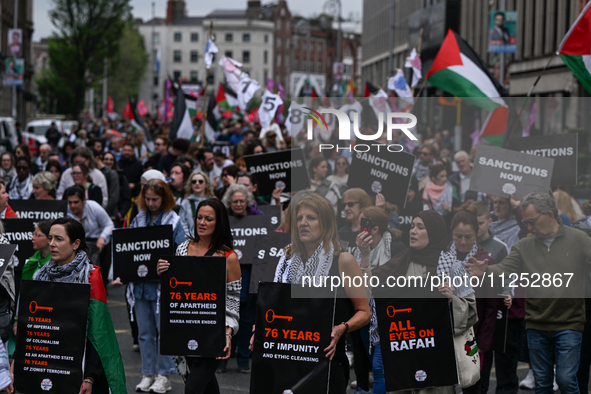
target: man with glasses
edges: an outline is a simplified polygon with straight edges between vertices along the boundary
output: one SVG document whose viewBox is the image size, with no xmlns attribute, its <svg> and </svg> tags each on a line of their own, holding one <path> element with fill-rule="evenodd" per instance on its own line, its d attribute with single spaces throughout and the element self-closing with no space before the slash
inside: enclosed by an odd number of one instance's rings
<svg viewBox="0 0 591 394">
<path fill-rule="evenodd" d="M 510 274 L 517 274 L 526 289 L 526 327 L 530 359 L 535 378 L 536 392 L 552 393 L 555 362 L 556 366 L 556 377 L 561 393 L 568 394 L 579 393 L 577 371 L 579 366 L 582 334 L 585 322 L 585 302 L 584 297 L 586 264 L 591 264 L 591 239 L 584 233 L 563 224 L 559 217 L 554 198 L 547 193 L 533 192 L 526 196 L 522 202 L 523 221 L 532 235 L 521 240 L 513 247 L 509 255 L 498 264 L 489 266 L 487 261 L 477 261 L 473 259 L 465 266 L 472 276 L 492 275 L 495 280 L 500 280 L 502 274 L 508 283 Z"/>
<path fill-rule="evenodd" d="M 419 190 L 423 189 L 429 180 L 429 170 L 435 163 L 435 148 L 430 144 L 423 144 L 418 151 L 418 157 L 415 161 L 412 176 L 416 179 L 419 184 Z"/>
</svg>

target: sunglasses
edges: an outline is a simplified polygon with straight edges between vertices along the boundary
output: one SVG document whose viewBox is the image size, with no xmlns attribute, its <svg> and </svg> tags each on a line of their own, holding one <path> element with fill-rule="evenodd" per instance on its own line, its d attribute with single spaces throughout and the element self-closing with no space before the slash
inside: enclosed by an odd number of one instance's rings
<svg viewBox="0 0 591 394">
<path fill-rule="evenodd" d="M 541 216 L 548 214 L 549 213 L 542 213 L 534 219 L 527 220 L 523 219 L 522 222 L 524 225 L 529 226 L 535 226 L 536 222 L 541 218 Z"/>
<path fill-rule="evenodd" d="M 252 176 L 252 173 L 250 172 L 239 171 L 238 174 L 239 178 L 241 176 L 245 176 L 249 177 Z"/>
<path fill-rule="evenodd" d="M 198 179 L 200 180 L 192 180 L 191 182 L 193 185 L 199 183 L 199 184 L 203 184 L 206 182 L 202 179 Z"/>
<path fill-rule="evenodd" d="M 421 157 L 422 156 L 426 156 L 430 155 L 430 152 L 420 152 Z"/>
<path fill-rule="evenodd" d="M 160 184 L 156 183 L 146 183 L 143 187 L 144 190 L 151 188 L 154 190 L 159 190 L 163 188 Z"/>
<path fill-rule="evenodd" d="M 350 208 L 351 208 L 357 204 L 361 203 L 359 202 L 361 201 L 352 201 L 354 202 L 349 202 L 345 203 L 345 207 L 346 206 Z"/>
</svg>

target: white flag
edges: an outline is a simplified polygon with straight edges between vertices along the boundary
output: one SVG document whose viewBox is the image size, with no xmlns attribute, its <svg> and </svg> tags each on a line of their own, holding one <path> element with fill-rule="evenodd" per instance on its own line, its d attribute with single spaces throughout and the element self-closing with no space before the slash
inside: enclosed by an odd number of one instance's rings
<svg viewBox="0 0 591 394">
<path fill-rule="evenodd" d="M 384 90 L 380 89 L 376 94 L 371 96 L 368 101 L 375 114 L 377 119 L 379 119 L 379 114 L 382 113 L 383 115 L 383 121 L 386 122 L 387 118 L 387 113 L 392 111 L 388 102 L 388 97 Z"/>
<path fill-rule="evenodd" d="M 235 92 L 237 93 L 239 89 L 240 85 L 240 76 L 242 72 L 240 69 L 243 65 L 239 62 L 231 58 L 223 56 L 218 63 L 223 69 L 227 85 Z"/>
<path fill-rule="evenodd" d="M 252 98 L 257 90 L 261 88 L 258 82 L 255 80 L 250 79 L 248 73 L 242 73 L 240 79 L 239 88 L 237 92 L 238 101 L 238 105 L 242 111 L 245 111 L 249 102 Z"/>
<path fill-rule="evenodd" d="M 291 101 L 289 109 L 289 113 L 287 118 L 285 122 L 285 126 L 289 136 L 291 137 L 293 130 L 295 136 L 297 136 L 305 126 L 305 115 L 308 111 L 304 109 L 304 106 L 299 104 L 295 101 Z"/>
<path fill-rule="evenodd" d="M 414 88 L 422 77 L 422 63 L 420 58 L 417 53 L 416 49 L 413 48 L 410 55 L 407 59 L 405 63 L 404 67 L 408 68 L 412 68 L 413 72 L 411 87 Z"/>
<path fill-rule="evenodd" d="M 278 108 L 283 104 L 283 100 L 281 99 L 279 95 L 273 94 L 270 91 L 266 90 L 262 97 L 262 102 L 258 112 L 259 118 L 260 123 L 263 128 L 267 127 L 271 124 L 271 120 L 275 117 L 275 114 Z"/>
<path fill-rule="evenodd" d="M 412 104 L 414 101 L 413 93 L 412 92 L 406 81 L 403 71 L 400 68 L 395 75 L 388 80 L 388 89 L 395 91 L 398 96 L 404 99 L 408 102 Z"/>
<path fill-rule="evenodd" d="M 208 70 L 211 66 L 213 59 L 215 53 L 218 53 L 218 49 L 211 39 L 212 38 L 208 38 L 208 40 L 205 51 L 204 60 L 204 61 Z"/>
</svg>

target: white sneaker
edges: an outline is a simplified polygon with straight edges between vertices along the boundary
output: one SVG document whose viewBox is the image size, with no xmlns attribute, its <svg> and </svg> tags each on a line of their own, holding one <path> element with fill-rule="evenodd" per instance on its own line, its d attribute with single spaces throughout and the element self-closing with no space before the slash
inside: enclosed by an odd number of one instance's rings
<svg viewBox="0 0 591 394">
<path fill-rule="evenodd" d="M 136 387 L 136 392 L 150 392 L 150 388 L 153 383 L 154 383 L 154 376 L 149 376 L 143 375 L 143 377 L 141 381 Z"/>
<path fill-rule="evenodd" d="M 161 375 L 157 375 L 157 376 L 153 384 L 149 387 L 150 392 L 162 394 L 172 390 L 171 384 L 169 380 L 166 376 Z"/>
<path fill-rule="evenodd" d="M 528 373 L 525 379 L 522 380 L 519 384 L 519 388 L 524 389 L 532 390 L 535 389 L 535 381 L 533 371 L 532 369 L 529 369 Z"/>
<path fill-rule="evenodd" d="M 554 376 L 553 387 L 553 391 L 555 392 L 559 390 L 559 387 L 556 381 L 556 376 Z"/>
</svg>

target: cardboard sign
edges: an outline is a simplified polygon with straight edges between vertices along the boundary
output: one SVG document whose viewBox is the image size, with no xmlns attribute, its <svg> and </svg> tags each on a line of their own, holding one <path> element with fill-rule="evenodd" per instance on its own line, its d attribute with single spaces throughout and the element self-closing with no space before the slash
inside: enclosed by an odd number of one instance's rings
<svg viewBox="0 0 591 394">
<path fill-rule="evenodd" d="M 271 224 L 272 216 L 266 215 L 252 215 L 240 217 L 230 216 L 229 220 L 233 238 L 233 249 L 237 254 L 240 264 L 248 265 L 252 264 L 254 255 L 256 238 L 265 237 L 273 231 L 277 224 Z"/>
<path fill-rule="evenodd" d="M 391 202 L 401 208 L 405 206 L 408 189 L 410 183 L 415 156 L 404 152 L 389 152 L 384 145 L 379 150 L 373 149 L 368 152 L 354 152 L 349 170 L 349 175 L 348 186 L 354 188 L 361 188 L 367 192 L 370 196 L 374 196 L 378 193 L 382 193 L 385 197 L 386 201 Z"/>
<path fill-rule="evenodd" d="M 515 199 L 521 200 L 528 194 L 535 191 L 548 192 L 553 172 L 554 159 L 534 156 L 522 153 L 482 144 L 477 147 L 473 170 L 469 189 L 480 192 L 508 198 L 513 194 Z"/>
<path fill-rule="evenodd" d="M 320 297 L 297 299 L 291 299 L 291 285 L 287 284 L 262 282 L 259 286 L 257 305 L 256 326 L 252 365 L 250 392 L 260 394 L 272 394 L 290 392 L 298 393 L 321 394 L 327 393 L 329 374 L 328 362 L 324 350 L 329 344 L 334 321 L 335 299 Z"/>
<path fill-rule="evenodd" d="M 22 268 L 28 260 L 36 252 L 33 248 L 32 239 L 36 224 L 32 219 L 7 219 L 3 221 L 5 229 L 5 233 L 4 234 L 10 243 L 17 246 L 15 253 L 14 265 L 16 271 L 22 271 Z"/>
<path fill-rule="evenodd" d="M 507 149 L 518 151 L 526 154 L 539 156 L 543 157 L 554 158 L 554 163 L 553 172 L 551 180 L 551 186 L 568 186 L 577 184 L 578 162 L 578 133 L 570 134 L 548 135 L 508 139 Z"/>
<path fill-rule="evenodd" d="M 258 185 L 258 191 L 260 195 L 271 195 L 274 189 L 279 188 L 283 189 L 283 192 L 288 192 L 308 189 L 310 185 L 308 174 L 302 149 L 295 149 L 270 153 L 254 155 L 249 155 L 244 157 L 249 172 L 255 175 Z"/>
<path fill-rule="evenodd" d="M 78 284 L 24 280 L 21 288 L 18 315 L 18 333 L 15 354 L 15 375 L 16 389 L 23 393 L 78 393 L 84 377 L 82 371 L 86 340 L 87 324 L 91 286 L 87 284 Z"/>
<path fill-rule="evenodd" d="M 167 355 L 180 355 L 210 357 L 222 357 L 225 344 L 226 270 L 226 257 L 166 256 L 161 256 L 170 263 L 169 269 L 162 274 L 161 281 L 161 335 L 160 354 Z"/>
<path fill-rule="evenodd" d="M 497 311 L 497 317 L 493 337 L 493 341 L 492 345 L 491 350 L 500 352 L 504 353 L 506 349 L 506 341 L 508 318 L 508 308 L 504 305 L 504 301 L 502 298 L 499 302 L 499 307 Z"/>
<path fill-rule="evenodd" d="M 272 282 L 274 278 L 276 268 L 280 259 L 284 254 L 283 248 L 291 243 L 291 233 L 286 233 L 273 232 L 265 237 L 260 237 L 255 240 L 255 256 L 253 260 L 253 265 L 250 283 L 250 293 L 254 294 L 258 293 L 259 282 Z"/>
<path fill-rule="evenodd" d="M 119 277 L 125 283 L 140 281 L 159 280 L 160 276 L 157 275 L 156 268 L 158 259 L 163 255 L 170 255 L 174 253 L 173 246 L 173 232 L 172 225 L 164 225 L 139 228 L 114 229 L 111 247 L 114 275 L 115 278 Z"/>
<path fill-rule="evenodd" d="M 432 387 L 450 386 L 458 383 L 458 376 L 454 346 L 454 335 L 448 298 L 425 299 L 417 298 L 375 298 L 377 316 L 386 387 L 386 391 L 417 390 Z"/>
<path fill-rule="evenodd" d="M 67 201 L 63 200 L 59 201 L 53 200 L 11 200 L 9 205 L 10 205 L 17 215 L 19 219 L 26 219 L 33 220 L 35 224 L 41 221 L 54 220 L 66 217 L 67 215 Z"/>
</svg>

